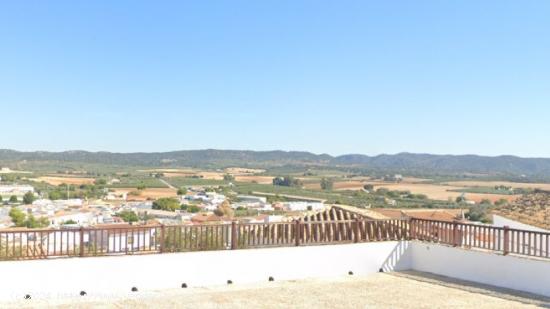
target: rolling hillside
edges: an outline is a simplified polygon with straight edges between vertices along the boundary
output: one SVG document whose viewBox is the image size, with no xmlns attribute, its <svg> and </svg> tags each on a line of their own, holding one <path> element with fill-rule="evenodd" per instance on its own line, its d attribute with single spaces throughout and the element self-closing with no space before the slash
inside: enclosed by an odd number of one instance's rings
<svg viewBox="0 0 550 309">
<path fill-rule="evenodd" d="M 261 167 L 296 166 L 312 166 L 350 168 L 361 170 L 378 171 L 392 173 L 436 175 L 479 174 L 521 178 L 523 176 L 540 179 L 550 179 L 550 159 L 542 158 L 523 158 L 511 156 L 488 157 L 473 155 L 438 155 L 403 153 L 392 155 L 369 156 L 353 154 L 334 157 L 326 154 L 315 154 L 307 152 L 222 150 L 202 150 L 144 153 L 121 153 L 77 151 L 55 152 L 22 152 L 11 150 L 0 150 L 0 165 L 11 165 L 23 162 L 45 162 L 98 164 L 143 166 L 158 167 L 217 167 L 238 166 Z"/>
</svg>

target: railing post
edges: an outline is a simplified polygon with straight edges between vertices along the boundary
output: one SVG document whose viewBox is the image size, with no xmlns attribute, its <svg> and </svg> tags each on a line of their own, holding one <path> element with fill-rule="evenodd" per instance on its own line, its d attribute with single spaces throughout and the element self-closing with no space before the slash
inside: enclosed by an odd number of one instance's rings
<svg viewBox="0 0 550 309">
<path fill-rule="evenodd" d="M 301 225 L 300 220 L 295 220 L 295 245 L 298 246 L 300 245 L 301 229 Z"/>
<path fill-rule="evenodd" d="M 165 226 L 163 223 L 160 228 L 160 253 L 163 253 L 165 249 Z"/>
<path fill-rule="evenodd" d="M 81 225 L 79 234 L 80 240 L 79 239 L 80 245 L 79 249 L 80 251 L 80 257 L 83 257 L 84 255 L 84 227 L 82 226 Z"/>
<path fill-rule="evenodd" d="M 416 238 L 416 230 L 414 218 L 409 218 L 408 222 L 409 228 L 409 240 L 415 240 Z"/>
<path fill-rule="evenodd" d="M 237 225 L 235 221 L 232 221 L 231 226 L 231 250 L 233 250 L 237 249 Z"/>
<path fill-rule="evenodd" d="M 509 248 L 510 242 L 509 226 L 505 225 L 507 226 L 502 227 L 504 228 L 503 242 L 504 240 L 503 249 L 503 253 L 504 255 L 508 255 L 510 250 Z"/>
<path fill-rule="evenodd" d="M 456 247 L 459 245 L 458 240 L 458 224 L 455 220 L 453 223 L 453 235 L 452 244 L 455 248 Z"/>
<path fill-rule="evenodd" d="M 355 218 L 355 221 L 353 223 L 354 239 L 354 243 L 358 243 L 359 241 L 359 219 L 357 218 Z"/>
</svg>

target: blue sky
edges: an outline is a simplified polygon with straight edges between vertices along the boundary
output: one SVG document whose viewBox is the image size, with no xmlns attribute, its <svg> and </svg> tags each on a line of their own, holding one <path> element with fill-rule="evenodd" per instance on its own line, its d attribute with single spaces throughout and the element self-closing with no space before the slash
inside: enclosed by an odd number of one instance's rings
<svg viewBox="0 0 550 309">
<path fill-rule="evenodd" d="M 356 153 L 370 154 L 408 152 L 497 155 L 510 154 L 531 157 L 550 157 L 550 1 L 305 1 L 286 1 L 17 1 L 0 3 L 0 147 L 22 150 L 60 150 L 77 149 L 128 152 L 211 148 L 266 150 L 300 150 L 333 154 Z"/>
</svg>

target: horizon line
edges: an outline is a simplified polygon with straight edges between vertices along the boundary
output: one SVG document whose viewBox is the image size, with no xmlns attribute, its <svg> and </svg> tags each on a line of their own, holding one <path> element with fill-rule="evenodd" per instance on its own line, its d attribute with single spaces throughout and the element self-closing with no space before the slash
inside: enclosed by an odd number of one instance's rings
<svg viewBox="0 0 550 309">
<path fill-rule="evenodd" d="M 287 150 L 279 149 L 265 150 L 243 149 L 201 148 L 203 149 L 185 149 L 161 151 L 133 151 L 123 152 L 119 151 L 99 150 L 72 149 L 64 150 L 21 150 L 10 148 L 0 148 L 0 151 L 9 151 L 23 153 L 66 153 L 77 152 L 96 153 L 94 154 L 102 153 L 119 154 L 123 155 L 130 154 L 156 154 L 192 151 L 235 151 L 264 153 L 271 152 L 300 153 L 306 153 L 318 156 L 329 156 L 334 158 L 346 156 L 356 155 L 370 157 L 389 156 L 393 156 L 406 154 L 415 155 L 449 156 L 457 157 L 472 156 L 492 158 L 511 157 L 523 159 L 550 159 L 550 157 L 533 156 L 533 157 L 509 154 L 489 155 L 469 153 L 452 154 L 448 153 L 440 153 L 418 152 L 404 151 L 393 153 L 366 154 L 362 153 L 348 153 L 338 154 L 320 153 L 304 150 Z"/>
</svg>

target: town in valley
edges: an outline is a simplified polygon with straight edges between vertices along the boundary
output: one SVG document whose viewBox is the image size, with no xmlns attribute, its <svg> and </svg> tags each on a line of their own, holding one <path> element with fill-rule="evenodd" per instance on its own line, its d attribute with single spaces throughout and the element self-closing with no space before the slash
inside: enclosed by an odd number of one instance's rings
<svg viewBox="0 0 550 309">
<path fill-rule="evenodd" d="M 0 169 L 0 228 L 10 230 L 41 228 L 68 229 L 155 225 L 198 225 L 209 224 L 290 222 L 335 209 L 343 209 L 352 214 L 348 219 L 358 216 L 374 219 L 393 219 L 420 218 L 487 225 L 513 221 L 542 229 L 548 228 L 549 214 L 544 205 L 548 200 L 546 192 L 550 189 L 550 183 L 527 181 L 514 181 L 504 177 L 500 179 L 494 175 L 452 174 L 430 178 L 413 174 L 373 173 L 364 168 L 305 165 L 290 169 L 281 165 L 257 164 L 262 167 L 248 167 L 229 166 L 213 168 L 181 167 L 121 166 L 95 165 L 84 163 L 61 163 L 15 162 L 11 161 Z"/>
</svg>

